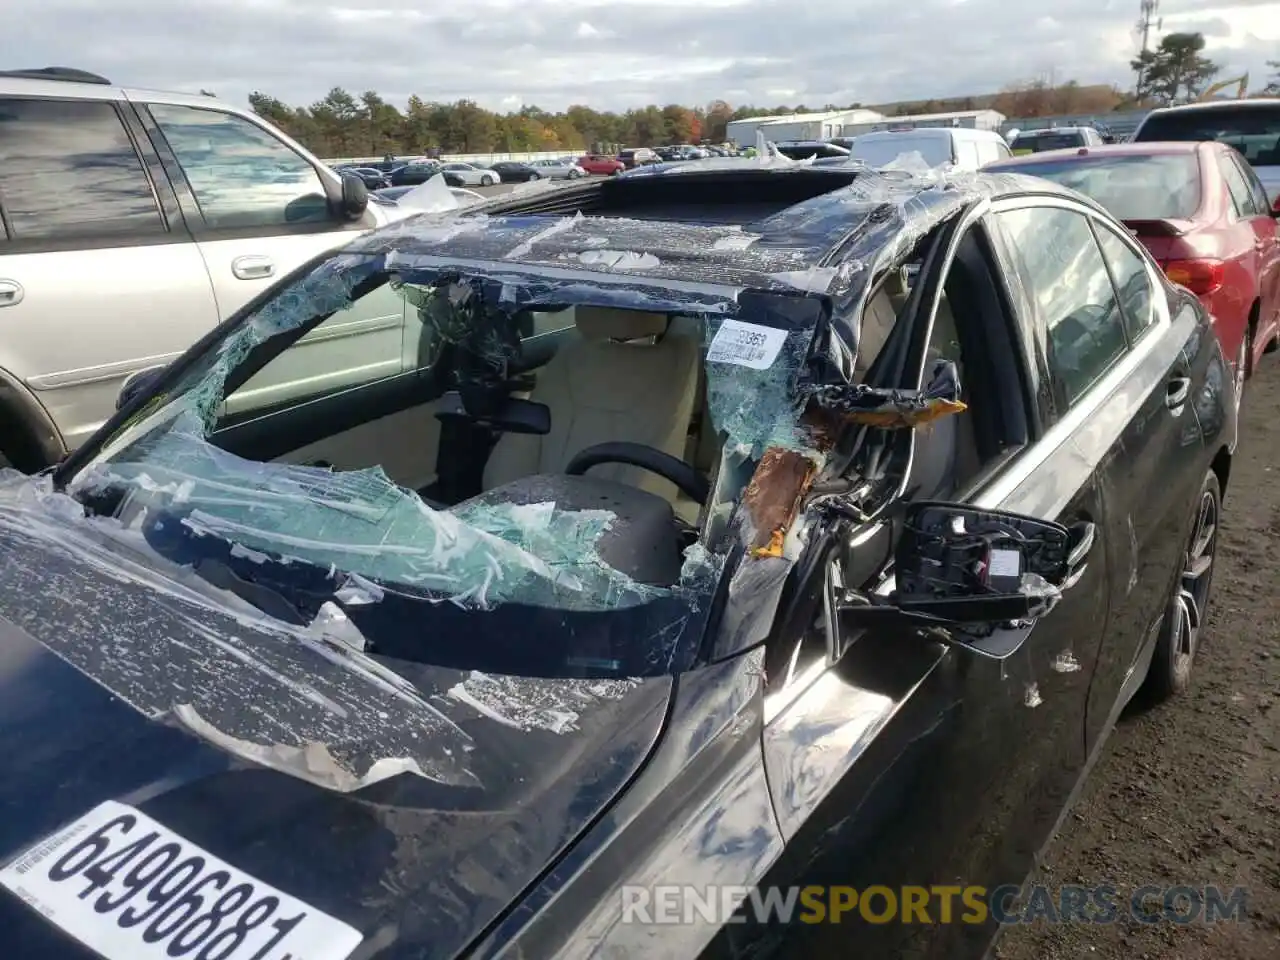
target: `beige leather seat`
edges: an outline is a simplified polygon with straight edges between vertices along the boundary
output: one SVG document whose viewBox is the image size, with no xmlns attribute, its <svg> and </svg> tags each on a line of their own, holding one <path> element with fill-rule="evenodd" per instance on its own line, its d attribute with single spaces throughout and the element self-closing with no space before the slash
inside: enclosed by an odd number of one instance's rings
<svg viewBox="0 0 1280 960">
<path fill-rule="evenodd" d="M 855 362 L 855 376 L 858 381 L 863 381 L 872 364 L 882 350 L 893 328 L 909 294 L 904 271 L 899 268 L 891 271 L 883 284 L 869 300 L 865 308 L 860 329 L 858 352 Z"/>
<path fill-rule="evenodd" d="M 669 318 L 662 314 L 619 309 L 578 306 L 574 320 L 583 340 L 564 345 L 538 374 L 536 386 L 528 398 L 550 408 L 551 430 L 546 436 L 506 434 L 499 439 L 485 467 L 484 482 L 486 490 L 529 475 L 562 472 L 576 454 L 593 445 L 611 441 L 626 441 L 646 445 L 682 459 L 697 397 L 701 367 L 700 344 L 695 338 L 667 331 Z M 593 468 L 588 475 L 634 485 L 676 502 L 677 491 L 673 484 L 650 472 L 623 465 L 605 464 Z"/>
</svg>

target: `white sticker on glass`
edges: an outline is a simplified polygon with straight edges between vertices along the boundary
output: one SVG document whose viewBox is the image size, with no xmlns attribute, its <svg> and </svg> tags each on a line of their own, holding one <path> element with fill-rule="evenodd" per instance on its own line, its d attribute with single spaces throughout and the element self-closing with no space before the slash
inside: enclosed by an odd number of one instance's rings
<svg viewBox="0 0 1280 960">
<path fill-rule="evenodd" d="M 761 370 L 769 368 L 776 359 L 787 338 L 786 330 L 731 320 L 725 320 L 713 338 L 708 350 L 707 361 L 731 364 Z"/>
<path fill-rule="evenodd" d="M 1017 550 L 995 549 L 991 551 L 989 570 L 989 576 L 994 577 L 1015 577 L 1020 575 L 1020 554 Z"/>
<path fill-rule="evenodd" d="M 168 960 L 175 957 L 214 957 L 226 960 L 346 960 L 363 939 L 361 932 L 219 859 L 131 807 L 109 800 L 22 854 L 0 870 L 0 887 L 6 888 L 52 923 L 108 960 Z"/>
</svg>

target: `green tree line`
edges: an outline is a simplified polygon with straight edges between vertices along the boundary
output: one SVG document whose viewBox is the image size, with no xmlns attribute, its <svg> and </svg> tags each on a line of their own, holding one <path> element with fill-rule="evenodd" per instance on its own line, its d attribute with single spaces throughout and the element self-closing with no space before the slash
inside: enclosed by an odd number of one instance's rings
<svg viewBox="0 0 1280 960">
<path fill-rule="evenodd" d="M 618 147 L 725 141 L 728 122 L 755 116 L 855 109 L 862 103 L 736 108 L 720 99 L 701 107 L 648 105 L 614 113 L 577 104 L 555 113 L 531 105 L 506 114 L 488 111 L 470 99 L 444 103 L 412 96 L 403 111 L 372 90 L 356 95 L 336 86 L 322 99 L 308 107 L 292 106 L 258 91 L 249 96 L 251 108 L 323 157 L 511 152 L 612 150 Z M 1196 98 L 1210 88 L 1221 67 L 1204 56 L 1205 40 L 1200 33 L 1171 33 L 1131 62 L 1136 82 L 1131 93 L 1107 86 L 1082 86 L 1074 80 L 1055 85 L 1043 79 L 1009 87 L 1000 94 L 892 104 L 872 108 L 888 114 L 923 113 L 991 107 L 1014 119 L 1077 112 L 1097 113 L 1162 105 Z M 1268 64 L 1277 73 L 1270 77 L 1265 93 L 1280 93 L 1280 60 Z"/>
<path fill-rule="evenodd" d="M 358 96 L 338 87 L 310 107 L 295 107 L 263 92 L 253 92 L 248 99 L 253 110 L 322 156 L 420 155 L 435 150 L 445 154 L 502 152 L 577 151 L 600 148 L 725 141 L 727 123 L 735 119 L 771 113 L 803 112 L 807 107 L 735 108 L 720 99 L 698 109 L 676 104 L 643 106 L 617 114 L 576 104 L 561 112 L 550 112 L 532 105 L 506 114 L 490 112 L 469 99 L 443 103 L 411 95 L 403 111 L 372 90 Z"/>
</svg>

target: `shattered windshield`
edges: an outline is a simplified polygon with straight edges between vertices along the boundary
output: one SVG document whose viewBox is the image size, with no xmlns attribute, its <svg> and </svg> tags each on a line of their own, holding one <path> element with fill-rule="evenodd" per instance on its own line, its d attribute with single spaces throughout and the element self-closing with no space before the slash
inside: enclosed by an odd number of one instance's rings
<svg viewBox="0 0 1280 960">
<path fill-rule="evenodd" d="M 849 469 L 848 431 L 910 425 L 955 408 L 954 395 L 865 387 L 857 359 L 871 281 L 974 195 L 935 181 L 877 178 L 745 224 L 663 223 L 617 217 L 428 215 L 376 231 L 289 281 L 165 373 L 60 470 L 59 483 L 95 516 L 109 518 L 166 560 L 278 619 L 305 627 L 335 609 L 354 626 L 358 647 L 400 658 L 510 674 L 607 677 L 664 674 L 690 665 L 707 630 L 760 642 L 787 572 L 803 550 L 807 491 L 829 472 Z M 903 305 L 877 280 L 875 312 L 889 330 Z M 857 239 L 859 254 L 829 266 L 824 259 L 833 238 Z M 731 610 L 735 624 L 713 624 L 715 609 Z M 719 607 L 722 588 L 738 599 Z"/>
<path fill-rule="evenodd" d="M 216 583 L 256 602 L 247 580 L 275 595 L 264 609 L 305 623 L 326 595 L 358 622 L 394 593 L 430 604 L 424 623 L 452 623 L 509 608 L 554 615 L 558 624 L 599 622 L 600 614 L 627 614 L 636 655 L 617 652 L 628 630 L 611 627 L 607 653 L 567 650 L 556 671 L 608 675 L 667 671 L 683 634 L 701 629 L 726 559 L 728 542 L 713 545 L 706 531 L 725 526 L 742 488 L 729 483 L 704 505 L 689 502 L 673 489 L 660 492 L 672 505 L 670 537 L 679 555 L 677 575 L 653 582 L 606 560 L 601 545 L 619 524 L 638 531 L 636 518 L 564 502 L 563 486 L 541 501 L 523 474 L 549 473 L 547 455 L 511 472 L 505 483 L 460 500 L 440 498 L 428 475 L 471 453 L 476 433 L 449 434 L 455 422 L 435 416 L 450 397 L 473 403 L 486 390 L 508 390 L 521 364 L 543 365 L 528 374 L 552 390 L 548 340 L 587 359 L 631 355 L 641 370 L 664 371 L 663 356 L 690 356 L 695 361 L 666 387 L 689 395 L 674 415 L 695 423 L 678 425 L 679 450 L 709 476 L 719 475 L 722 457 L 738 465 L 759 459 L 767 448 L 812 452 L 812 442 L 800 422 L 799 382 L 821 309 L 819 301 L 797 298 L 782 312 L 763 309 L 748 322 L 732 289 L 696 295 L 635 287 L 590 293 L 579 283 L 414 268 L 390 255 L 336 255 L 278 293 L 129 418 L 69 485 L 79 500 L 131 523 L 167 558 L 215 575 Z M 296 451 L 292 438 L 264 432 L 275 417 L 287 433 L 307 404 L 349 389 L 353 407 L 362 392 L 397 389 L 415 380 L 419 405 L 343 431 L 344 442 L 320 440 Z M 511 459 L 532 442 L 561 442 L 555 423 L 551 434 L 500 436 L 489 459 Z M 611 393 L 603 382 L 600 397 L 583 399 L 582 409 L 560 409 L 555 396 L 546 397 L 551 419 L 599 417 Z M 632 338 L 630 316 L 664 318 L 656 336 Z M 269 461 L 253 455 L 240 438 L 255 430 L 268 437 Z M 625 315 L 618 330 L 593 331 L 585 310 L 597 319 Z M 609 307 L 610 298 L 645 308 L 644 313 Z M 376 432 L 394 419 L 406 433 Z M 626 482 L 657 488 L 632 472 Z M 574 390 L 589 371 L 575 370 Z M 594 308 L 572 300 L 606 301 Z"/>
</svg>

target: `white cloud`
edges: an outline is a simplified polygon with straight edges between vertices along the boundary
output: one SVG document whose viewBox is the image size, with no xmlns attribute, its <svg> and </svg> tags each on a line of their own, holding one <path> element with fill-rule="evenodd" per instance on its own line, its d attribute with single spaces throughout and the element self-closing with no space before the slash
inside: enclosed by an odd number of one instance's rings
<svg viewBox="0 0 1280 960">
<path fill-rule="evenodd" d="M 295 104 L 311 104 L 336 85 L 357 93 L 372 89 L 401 104 L 413 92 L 429 100 L 473 99 L 492 109 L 511 109 L 515 90 L 525 102 L 556 110 L 575 102 L 614 110 L 654 102 L 704 103 L 720 97 L 737 104 L 877 102 L 991 92 L 1034 76 L 1129 85 L 1136 4 L 1123 0 L 1073 0 L 1069 10 L 1047 16 L 1042 5 L 1001 0 L 915 0 L 911 5 L 869 0 L 471 0 L 462 6 L 408 1 L 200 0 L 18 0 L 24 12 L 6 27 L 7 66 L 71 65 L 99 72 L 122 84 L 192 90 L 204 87 L 240 103 L 254 89 Z M 1165 31 L 1205 26 L 1209 52 L 1229 78 L 1248 70 L 1258 87 L 1266 80 L 1266 60 L 1280 58 L 1280 1 L 1164 0 Z"/>
</svg>

